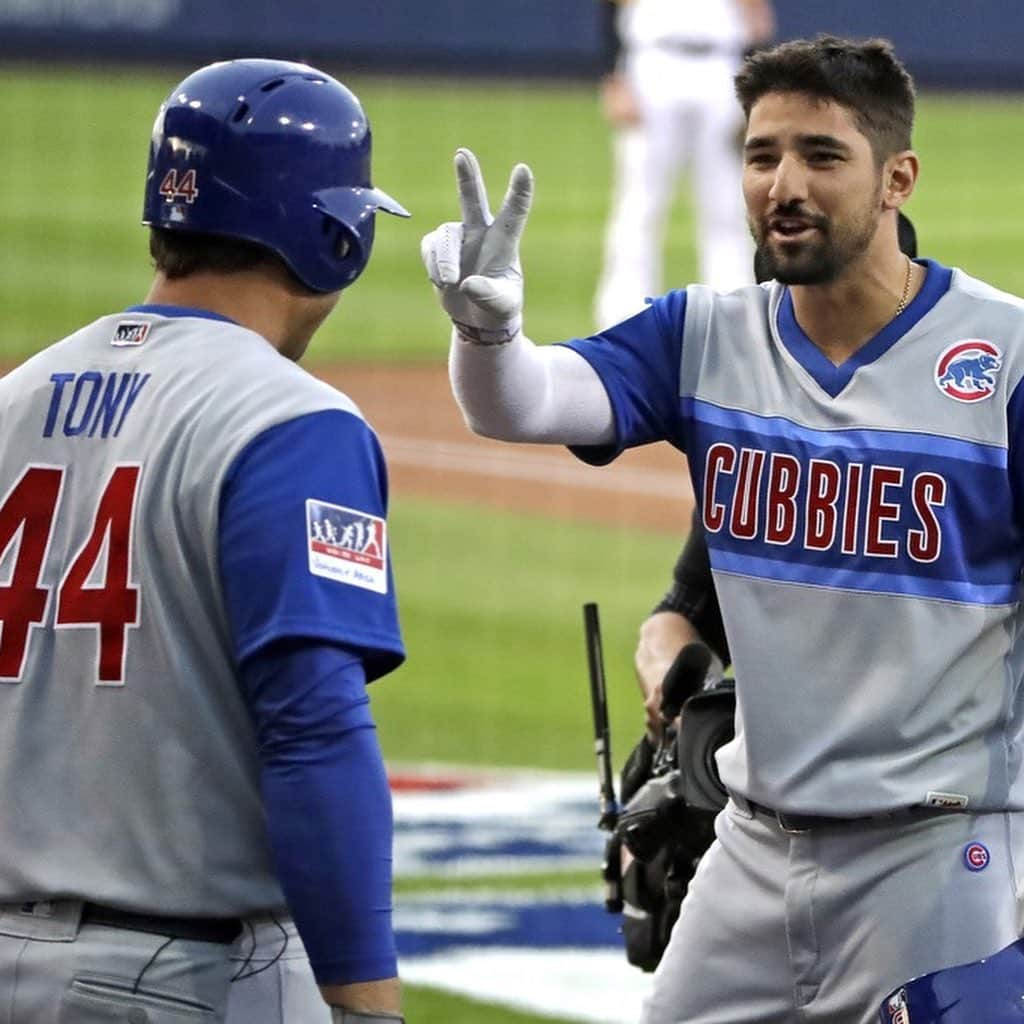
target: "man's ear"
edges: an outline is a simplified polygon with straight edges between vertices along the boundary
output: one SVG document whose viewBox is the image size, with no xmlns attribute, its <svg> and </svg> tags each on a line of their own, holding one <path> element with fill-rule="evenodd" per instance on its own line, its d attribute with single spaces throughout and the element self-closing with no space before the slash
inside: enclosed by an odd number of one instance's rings
<svg viewBox="0 0 1024 1024">
<path fill-rule="evenodd" d="M 892 155 L 886 161 L 883 172 L 884 176 L 882 198 L 882 205 L 885 210 L 898 209 L 909 200 L 915 188 L 920 166 L 917 154 L 911 150 L 905 150 Z"/>
</svg>

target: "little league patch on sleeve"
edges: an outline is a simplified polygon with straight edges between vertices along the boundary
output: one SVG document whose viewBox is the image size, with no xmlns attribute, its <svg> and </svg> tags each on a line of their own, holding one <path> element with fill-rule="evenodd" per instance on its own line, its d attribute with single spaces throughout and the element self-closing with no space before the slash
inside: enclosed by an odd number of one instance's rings
<svg viewBox="0 0 1024 1024">
<path fill-rule="evenodd" d="M 312 499 L 306 499 L 306 526 L 309 569 L 312 574 L 382 594 L 387 592 L 386 523 L 384 519 L 365 512 Z"/>
</svg>

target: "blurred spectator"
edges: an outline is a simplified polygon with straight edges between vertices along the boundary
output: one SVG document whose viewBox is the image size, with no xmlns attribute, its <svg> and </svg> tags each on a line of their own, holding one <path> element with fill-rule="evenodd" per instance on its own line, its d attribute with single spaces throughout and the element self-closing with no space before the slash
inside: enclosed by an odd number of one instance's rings
<svg viewBox="0 0 1024 1024">
<path fill-rule="evenodd" d="M 691 170 L 697 230 L 698 280 L 721 290 L 751 282 L 752 245 L 745 221 L 740 183 L 742 116 L 731 81 L 746 49 L 769 41 L 775 30 L 771 0 L 707 0 L 695 5 L 673 0 L 600 0 L 606 44 L 602 96 L 605 115 L 614 131 L 614 175 L 602 273 L 595 301 L 595 315 L 599 330 L 640 310 L 646 298 L 662 292 L 661 273 L 664 232 L 680 173 L 687 167 Z"/>
</svg>

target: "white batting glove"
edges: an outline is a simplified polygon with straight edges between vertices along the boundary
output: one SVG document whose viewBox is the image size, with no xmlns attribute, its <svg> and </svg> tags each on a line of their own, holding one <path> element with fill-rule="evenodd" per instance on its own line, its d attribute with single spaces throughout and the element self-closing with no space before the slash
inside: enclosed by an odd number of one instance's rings
<svg viewBox="0 0 1024 1024">
<path fill-rule="evenodd" d="M 530 169 L 523 163 L 513 168 L 505 196 L 496 217 L 491 214 L 481 170 L 475 155 L 469 149 L 459 148 L 454 159 L 462 221 L 445 223 L 422 239 L 421 256 L 441 303 L 462 338 L 475 344 L 496 345 L 510 341 L 522 330 L 523 280 L 519 257 L 519 243 L 532 202 L 533 178 Z"/>
</svg>

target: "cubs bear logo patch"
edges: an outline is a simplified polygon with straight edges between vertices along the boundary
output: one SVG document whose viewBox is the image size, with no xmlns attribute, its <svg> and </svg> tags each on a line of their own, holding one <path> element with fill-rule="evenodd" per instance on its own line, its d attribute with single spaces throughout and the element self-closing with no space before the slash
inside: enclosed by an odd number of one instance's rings
<svg viewBox="0 0 1024 1024">
<path fill-rule="evenodd" d="M 1002 365 L 1002 351 L 991 342 L 979 339 L 966 339 L 951 344 L 941 353 L 935 365 L 934 378 L 937 387 L 947 396 L 958 402 L 971 403 L 989 398 L 995 392 L 996 376 Z"/>
<path fill-rule="evenodd" d="M 309 570 L 312 574 L 380 593 L 387 593 L 386 523 L 384 519 L 366 512 L 307 498 L 305 509 Z"/>
</svg>

